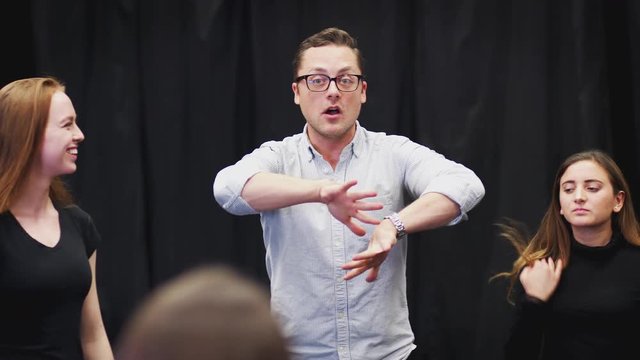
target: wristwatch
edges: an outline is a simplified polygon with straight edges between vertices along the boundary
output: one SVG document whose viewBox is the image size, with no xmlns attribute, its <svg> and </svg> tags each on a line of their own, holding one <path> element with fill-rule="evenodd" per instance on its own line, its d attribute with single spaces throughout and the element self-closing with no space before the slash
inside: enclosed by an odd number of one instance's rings
<svg viewBox="0 0 640 360">
<path fill-rule="evenodd" d="M 406 230 L 404 224 L 400 218 L 398 214 L 398 213 L 395 212 L 391 214 L 383 217 L 386 219 L 390 220 L 392 224 L 393 224 L 397 231 L 396 238 L 399 239 L 406 235 Z"/>
</svg>

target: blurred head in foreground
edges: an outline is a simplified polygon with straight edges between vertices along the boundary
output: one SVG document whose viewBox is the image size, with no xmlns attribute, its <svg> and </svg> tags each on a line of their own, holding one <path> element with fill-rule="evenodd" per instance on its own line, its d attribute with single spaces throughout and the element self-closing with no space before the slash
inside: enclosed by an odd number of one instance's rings
<svg viewBox="0 0 640 360">
<path fill-rule="evenodd" d="M 220 266 L 203 266 L 189 271 L 168 282 L 151 293 L 134 314 L 123 331 L 117 350 L 117 360 L 192 360 L 199 359 L 252 360 L 285 360 L 289 359 L 279 326 L 272 316 L 266 289 L 229 267 Z"/>
</svg>

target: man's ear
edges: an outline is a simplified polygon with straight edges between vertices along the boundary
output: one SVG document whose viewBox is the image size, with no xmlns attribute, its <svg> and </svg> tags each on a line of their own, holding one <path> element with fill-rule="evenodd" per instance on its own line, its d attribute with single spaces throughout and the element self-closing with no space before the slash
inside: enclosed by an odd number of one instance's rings
<svg viewBox="0 0 640 360">
<path fill-rule="evenodd" d="M 361 95 L 361 102 L 362 104 L 366 103 L 366 98 L 367 82 L 363 80 L 362 81 L 361 88 L 362 86 Z"/>
<path fill-rule="evenodd" d="M 294 82 L 293 84 L 292 82 L 292 90 L 294 94 L 294 103 L 298 105 L 300 104 L 299 99 L 300 95 L 299 93 L 298 84 Z"/>
</svg>

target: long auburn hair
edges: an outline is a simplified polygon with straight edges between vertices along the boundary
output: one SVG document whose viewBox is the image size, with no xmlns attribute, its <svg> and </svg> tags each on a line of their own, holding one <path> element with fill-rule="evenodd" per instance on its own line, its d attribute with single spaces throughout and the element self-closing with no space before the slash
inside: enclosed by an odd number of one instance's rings
<svg viewBox="0 0 640 360">
<path fill-rule="evenodd" d="M 600 166 L 605 170 L 612 185 L 614 195 L 622 191 L 625 195 L 624 205 L 618 213 L 612 213 L 612 226 L 621 232 L 626 241 L 640 247 L 640 225 L 636 216 L 629 187 L 621 170 L 612 158 L 604 152 L 596 149 L 576 153 L 566 158 L 557 171 L 552 189 L 550 203 L 537 231 L 533 236 L 529 237 L 521 224 L 508 218 L 505 223 L 498 224 L 500 235 L 509 241 L 515 248 L 519 257 L 514 261 L 511 271 L 500 273 L 491 278 L 502 277 L 508 277 L 510 281 L 508 292 L 508 299 L 512 302 L 514 286 L 522 269 L 537 260 L 550 257 L 555 260 L 561 259 L 565 266 L 569 264 L 570 259 L 571 229 L 570 225 L 560 213 L 560 203 L 559 198 L 561 178 L 569 166 L 580 161 L 592 161 Z"/>
<path fill-rule="evenodd" d="M 13 202 L 20 193 L 35 160 L 39 156 L 48 120 L 52 96 L 57 91 L 65 91 L 64 85 L 56 79 L 49 77 L 38 77 L 18 80 L 10 83 L 0 89 L 0 214 L 8 211 Z M 74 200 L 60 177 L 55 177 L 51 183 L 49 194 L 53 202 L 61 206 L 70 205 Z"/>
</svg>

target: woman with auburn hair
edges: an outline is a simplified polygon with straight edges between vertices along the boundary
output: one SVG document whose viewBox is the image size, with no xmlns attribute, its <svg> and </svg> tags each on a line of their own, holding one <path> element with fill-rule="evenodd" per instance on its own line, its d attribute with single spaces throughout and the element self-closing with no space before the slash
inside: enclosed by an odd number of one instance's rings
<svg viewBox="0 0 640 360">
<path fill-rule="evenodd" d="M 2 302 L 0 309 L 0 358 L 16 360 L 25 359 L 114 359 L 103 323 L 97 293 L 95 276 L 96 250 L 100 237 L 90 216 L 74 204 L 60 177 L 75 172 L 79 144 L 85 137 L 76 122 L 76 113 L 63 85 L 53 78 L 29 78 L 12 82 L 0 89 L 0 295 Z"/>
<path fill-rule="evenodd" d="M 516 304 L 516 316 L 506 347 L 506 359 L 625 359 L 638 358 L 635 352 L 637 332 L 632 331 L 640 321 L 640 226 L 635 214 L 629 187 L 620 169 L 611 157 L 598 149 L 572 154 L 562 164 L 556 174 L 550 204 L 535 235 L 529 239 L 515 221 L 500 225 L 502 235 L 515 246 L 519 254 L 510 272 L 497 274 L 510 279 L 509 301 Z"/>
</svg>

